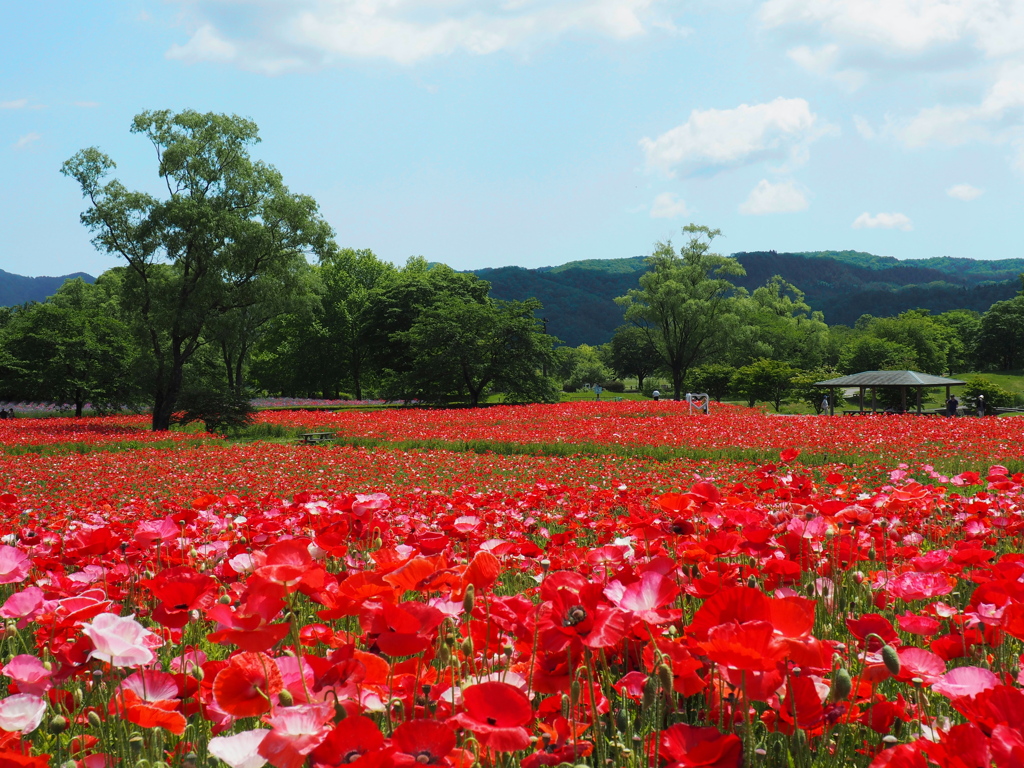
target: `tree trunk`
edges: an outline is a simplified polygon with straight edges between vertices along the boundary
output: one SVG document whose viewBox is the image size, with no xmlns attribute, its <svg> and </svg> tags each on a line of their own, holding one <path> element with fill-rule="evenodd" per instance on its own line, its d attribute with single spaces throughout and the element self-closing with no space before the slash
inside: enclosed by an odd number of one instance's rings
<svg viewBox="0 0 1024 768">
<path fill-rule="evenodd" d="M 183 362 L 176 362 L 171 370 L 169 380 L 166 385 L 158 390 L 154 399 L 154 405 L 152 425 L 152 431 L 166 431 L 170 430 L 170 425 L 177 399 L 180 393 L 183 376 Z"/>
</svg>

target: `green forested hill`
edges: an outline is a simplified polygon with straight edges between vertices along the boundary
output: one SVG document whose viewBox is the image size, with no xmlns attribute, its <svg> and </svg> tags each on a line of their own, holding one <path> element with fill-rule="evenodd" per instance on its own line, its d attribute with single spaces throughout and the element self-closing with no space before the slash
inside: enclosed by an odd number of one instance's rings
<svg viewBox="0 0 1024 768">
<path fill-rule="evenodd" d="M 733 253 L 748 273 L 736 283 L 751 291 L 777 274 L 803 291 L 811 307 L 824 313 L 827 323 L 852 325 L 860 315 L 891 316 L 912 308 L 924 307 L 936 313 L 961 308 L 984 312 L 993 302 L 1013 297 L 1021 287 L 1019 276 L 1024 270 L 1024 259 L 985 261 L 947 257 L 905 261 L 854 251 L 831 251 L 792 253 L 765 252 Z M 475 270 L 475 274 L 491 282 L 493 296 L 504 299 L 538 298 L 543 304 L 549 331 L 569 345 L 604 343 L 622 322 L 622 312 L 613 299 L 638 286 L 638 279 L 645 269 L 644 257 L 617 259 L 576 261 L 556 267 L 529 269 L 515 267 Z"/>
<path fill-rule="evenodd" d="M 91 276 L 81 272 L 58 277 L 27 277 L 0 270 L 0 306 L 16 306 L 31 301 L 43 301 L 48 297 L 56 293 L 59 287 L 68 279 L 81 278 L 87 282 L 92 283 L 95 279 Z"/>
</svg>

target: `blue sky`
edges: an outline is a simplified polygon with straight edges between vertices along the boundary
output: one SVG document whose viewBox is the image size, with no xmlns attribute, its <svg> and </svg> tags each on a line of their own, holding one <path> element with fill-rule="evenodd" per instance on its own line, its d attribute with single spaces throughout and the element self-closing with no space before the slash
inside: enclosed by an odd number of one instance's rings
<svg viewBox="0 0 1024 768">
<path fill-rule="evenodd" d="M 462 269 L 510 265 L 535 267 L 582 259 L 643 255 L 691 221 L 723 230 L 719 251 L 857 249 L 906 259 L 947 255 L 986 259 L 1024 257 L 1024 0 L 259 0 L 44 0 L 2 5 L 0 26 L 0 269 L 24 275 L 97 274 L 119 262 L 95 250 L 78 218 L 85 204 L 75 183 L 59 174 L 61 163 L 81 148 L 97 145 L 118 163 L 117 176 L 128 186 L 156 191 L 154 153 L 144 138 L 129 133 L 132 116 L 146 109 L 193 109 L 237 114 L 256 120 L 263 136 L 253 155 L 278 167 L 291 190 L 315 196 L 341 245 L 369 249 L 396 264 L 415 254 Z"/>
</svg>

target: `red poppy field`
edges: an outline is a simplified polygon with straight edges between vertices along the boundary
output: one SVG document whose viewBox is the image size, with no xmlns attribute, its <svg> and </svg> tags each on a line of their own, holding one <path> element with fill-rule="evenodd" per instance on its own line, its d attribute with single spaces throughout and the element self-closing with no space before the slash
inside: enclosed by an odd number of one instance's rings
<svg viewBox="0 0 1024 768">
<path fill-rule="evenodd" d="M 664 766 L 1024 766 L 1024 475 L 1015 472 L 1024 419 L 774 417 L 737 407 L 694 416 L 672 403 L 582 403 L 471 411 L 279 412 L 260 415 L 268 426 L 336 430 L 341 438 L 373 439 L 375 447 L 219 441 L 197 434 L 152 446 L 134 423 L 95 420 L 91 442 L 70 420 L 14 420 L 0 434 L 0 619 L 0 766 L 275 766 Z M 409 441 L 431 441 L 474 450 L 415 449 Z M 667 460 L 640 449 L 662 444 L 678 452 Z M 827 455 L 862 457 L 855 463 L 823 460 Z M 515 455 L 515 443 L 543 455 Z"/>
</svg>

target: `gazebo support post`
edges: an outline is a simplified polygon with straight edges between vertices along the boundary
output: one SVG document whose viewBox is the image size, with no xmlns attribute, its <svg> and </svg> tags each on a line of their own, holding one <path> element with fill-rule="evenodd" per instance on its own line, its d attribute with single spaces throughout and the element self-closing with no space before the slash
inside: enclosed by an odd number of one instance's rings
<svg viewBox="0 0 1024 768">
<path fill-rule="evenodd" d="M 903 412 L 905 413 L 907 409 L 907 388 L 904 384 L 900 387 L 901 395 L 901 407 Z"/>
<path fill-rule="evenodd" d="M 877 412 L 876 399 L 876 391 L 874 387 L 871 388 L 872 395 L 871 408 L 873 413 Z"/>
<path fill-rule="evenodd" d="M 830 387 L 829 408 L 829 415 L 834 417 L 835 411 L 835 403 L 836 391 L 835 387 Z"/>
<path fill-rule="evenodd" d="M 922 410 L 922 387 L 917 387 L 917 414 L 921 416 Z"/>
<path fill-rule="evenodd" d="M 860 394 L 859 397 L 859 410 L 861 414 L 863 414 L 864 408 L 865 391 L 865 387 L 861 386 L 859 389 Z"/>
</svg>

